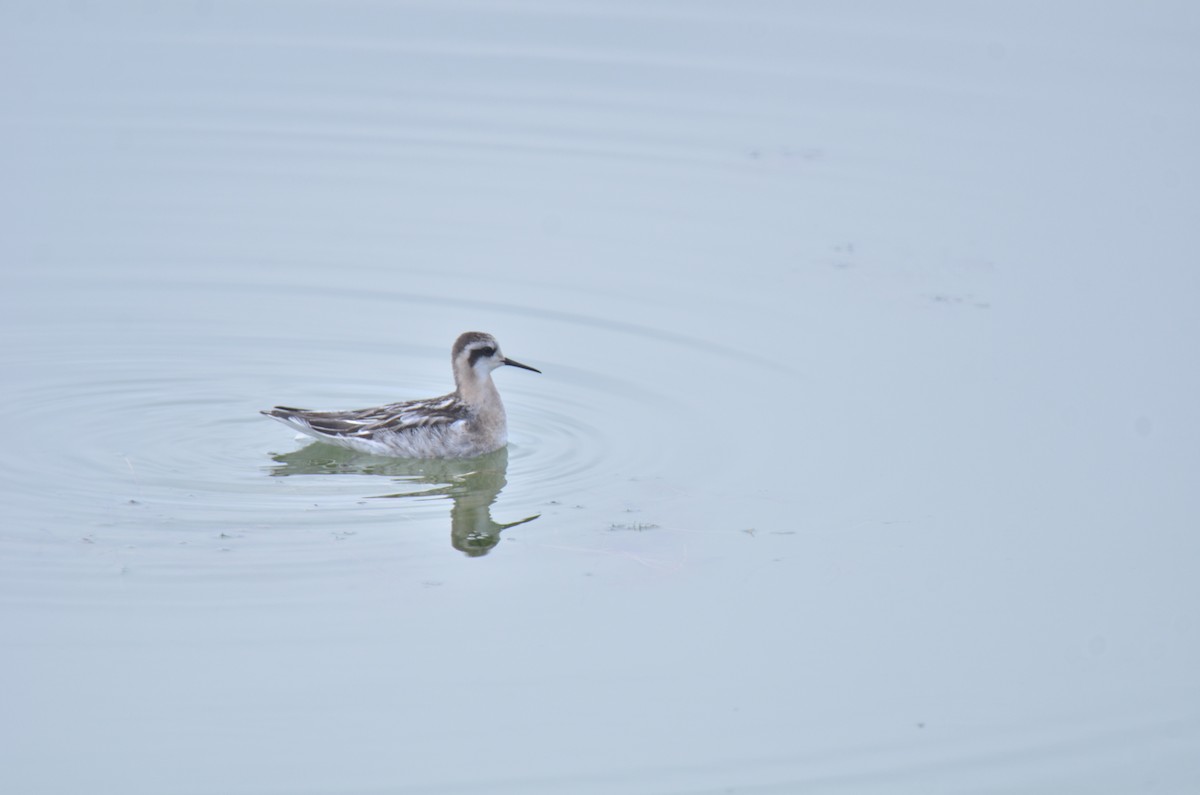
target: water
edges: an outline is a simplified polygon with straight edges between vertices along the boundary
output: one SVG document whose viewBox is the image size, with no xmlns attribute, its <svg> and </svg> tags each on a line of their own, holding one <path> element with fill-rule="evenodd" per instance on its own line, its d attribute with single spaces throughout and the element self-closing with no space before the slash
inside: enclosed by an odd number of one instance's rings
<svg viewBox="0 0 1200 795">
<path fill-rule="evenodd" d="M 254 4 L 10 3 L 1 7 L 0 386 L 9 413 L 0 468 L 1 789 L 21 793 L 729 792 L 1193 792 L 1200 784 L 1200 672 L 1197 315 L 1197 13 L 1189 4 L 1040 6 L 532 3 Z M 497 371 L 513 441 L 507 450 L 474 462 L 400 462 L 307 446 L 257 411 L 276 403 L 343 409 L 442 393 L 450 387 L 449 344 L 469 328 L 495 333 L 508 354 L 545 372 Z"/>
</svg>

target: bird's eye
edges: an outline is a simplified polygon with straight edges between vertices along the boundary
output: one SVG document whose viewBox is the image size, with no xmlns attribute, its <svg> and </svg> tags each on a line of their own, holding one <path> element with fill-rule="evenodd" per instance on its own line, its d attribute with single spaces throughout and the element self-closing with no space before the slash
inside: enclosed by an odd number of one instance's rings
<svg viewBox="0 0 1200 795">
<path fill-rule="evenodd" d="M 478 353 L 483 357 L 489 358 L 494 355 L 495 351 L 495 347 L 487 346 L 482 348 L 477 349 Z"/>
</svg>

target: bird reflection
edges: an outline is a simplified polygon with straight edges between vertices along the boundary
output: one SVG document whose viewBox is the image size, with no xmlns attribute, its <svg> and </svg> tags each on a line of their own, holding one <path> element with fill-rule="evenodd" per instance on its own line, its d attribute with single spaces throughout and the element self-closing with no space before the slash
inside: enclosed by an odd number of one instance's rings
<svg viewBox="0 0 1200 795">
<path fill-rule="evenodd" d="M 451 543 L 454 548 L 474 557 L 485 555 L 498 543 L 502 530 L 537 519 L 538 514 L 511 523 L 497 523 L 492 518 L 490 509 L 506 484 L 508 452 L 506 447 L 472 459 L 406 459 L 377 457 L 323 444 L 318 442 L 289 453 L 272 456 L 279 466 L 272 467 L 271 476 L 326 474 L 361 474 L 391 477 L 404 484 L 419 487 L 375 496 L 381 498 L 425 497 L 442 494 L 451 498 Z"/>
</svg>

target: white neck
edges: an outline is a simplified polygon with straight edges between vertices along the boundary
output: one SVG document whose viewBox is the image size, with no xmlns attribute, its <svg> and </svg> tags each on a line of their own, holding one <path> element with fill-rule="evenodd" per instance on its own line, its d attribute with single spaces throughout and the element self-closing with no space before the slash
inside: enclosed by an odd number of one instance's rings
<svg viewBox="0 0 1200 795">
<path fill-rule="evenodd" d="M 462 400 L 472 406 L 481 414 L 488 414 L 498 412 L 503 416 L 503 406 L 497 389 L 489 372 L 481 373 L 474 368 L 468 368 L 456 378 L 457 390 Z"/>
</svg>

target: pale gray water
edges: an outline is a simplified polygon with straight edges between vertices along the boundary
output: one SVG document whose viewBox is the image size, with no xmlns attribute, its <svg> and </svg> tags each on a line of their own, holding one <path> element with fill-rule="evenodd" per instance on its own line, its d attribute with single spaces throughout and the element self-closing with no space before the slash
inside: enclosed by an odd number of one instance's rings
<svg viewBox="0 0 1200 795">
<path fill-rule="evenodd" d="M 1193 792 L 1200 790 L 1200 377 L 1197 373 L 1200 15 L 1191 3 L 1096 4 L 482 3 L 11 3 L 0 5 L 0 336 L 6 443 L 0 458 L 0 790 L 6 793 Z M 257 411 L 275 403 L 346 409 L 447 391 L 450 342 L 467 328 L 494 332 L 508 354 L 545 371 L 495 374 L 509 409 L 511 448 L 480 462 L 411 464 L 306 447 Z"/>
</svg>

